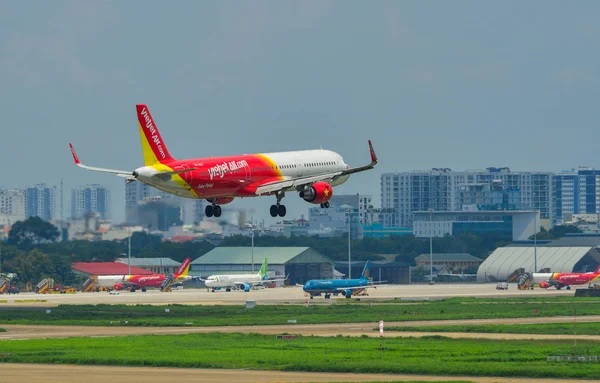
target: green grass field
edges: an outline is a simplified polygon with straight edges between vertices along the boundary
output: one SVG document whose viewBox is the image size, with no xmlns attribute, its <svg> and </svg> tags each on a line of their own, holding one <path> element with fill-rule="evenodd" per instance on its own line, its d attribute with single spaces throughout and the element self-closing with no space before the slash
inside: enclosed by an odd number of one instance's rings
<svg viewBox="0 0 600 383">
<path fill-rule="evenodd" d="M 390 326 L 384 330 L 388 331 L 423 332 L 454 332 L 477 333 L 502 333 L 525 334 L 549 334 L 570 335 L 574 334 L 574 328 L 573 323 L 550 323 L 548 324 L 504 325 L 458 325 L 436 326 L 406 326 L 398 327 Z M 596 322 L 589 323 L 577 323 L 575 329 L 577 335 L 600 335 L 600 323 Z M 377 327 L 373 331 L 380 331 Z"/>
<path fill-rule="evenodd" d="M 437 336 L 420 338 L 383 338 L 383 351 L 380 359 L 380 339 L 364 337 L 298 337 L 294 339 L 278 339 L 274 336 L 214 333 L 167 336 L 148 336 L 22 340 L 1 342 L 2 352 L 0 362 L 46 363 L 180 367 L 304 371 L 379 373 L 402 373 L 407 374 L 524 377 L 580 378 L 595 379 L 600 375 L 600 363 L 550 363 L 545 360 L 548 355 L 570 355 L 573 351 L 573 344 L 569 341 L 504 341 L 452 339 Z M 600 342 L 578 342 L 578 349 L 581 354 L 600 355 Z"/>
<path fill-rule="evenodd" d="M 204 306 L 173 305 L 163 306 L 141 305 L 62 305 L 52 309 L 48 315 L 44 309 L 34 308 L 0 309 L 0 323 L 13 324 L 107 325 L 152 326 L 175 326 L 260 325 L 287 324 L 289 319 L 296 319 L 299 324 L 361 322 L 431 320 L 497 318 L 515 318 L 541 316 L 571 316 L 576 306 L 578 316 L 593 315 L 600 315 L 600 302 L 596 299 L 556 297 L 551 299 L 546 298 L 490 299 L 465 299 L 455 298 L 435 301 L 394 304 L 374 304 L 370 306 L 365 302 L 338 303 L 326 306 L 259 305 L 252 309 L 247 309 L 242 306 Z M 165 308 L 170 309 L 169 313 L 165 313 Z"/>
</svg>

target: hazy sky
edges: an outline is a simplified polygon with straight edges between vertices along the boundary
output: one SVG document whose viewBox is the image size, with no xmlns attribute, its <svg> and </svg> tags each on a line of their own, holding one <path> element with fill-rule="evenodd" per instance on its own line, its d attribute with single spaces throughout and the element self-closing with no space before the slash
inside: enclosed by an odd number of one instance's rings
<svg viewBox="0 0 600 383">
<path fill-rule="evenodd" d="M 372 194 L 379 205 L 381 172 L 448 167 L 459 170 L 505 165 L 515 170 L 561 170 L 583 165 L 600 167 L 599 95 L 600 63 L 599 1 L 288 1 L 10 1 L 0 5 L 0 86 L 2 186 L 20 187 L 39 182 L 59 185 L 62 176 L 65 183 L 65 215 L 69 210 L 70 188 L 76 184 L 101 183 L 113 190 L 113 215 L 120 221 L 124 216 L 124 180 L 109 174 L 88 172 L 73 165 L 67 142 L 73 142 L 84 164 L 130 170 L 143 164 L 134 104 L 147 102 L 171 154 L 179 158 L 317 148 L 321 146 L 339 152 L 352 167 L 369 162 L 366 140 L 372 138 L 380 163 L 375 170 L 357 175 L 334 192 Z M 231 207 L 255 209 L 254 217 L 276 222 L 267 212 L 275 197 L 266 197 L 224 205 L 224 212 Z M 290 217 L 300 217 L 310 206 L 293 193 L 284 199 Z"/>
</svg>

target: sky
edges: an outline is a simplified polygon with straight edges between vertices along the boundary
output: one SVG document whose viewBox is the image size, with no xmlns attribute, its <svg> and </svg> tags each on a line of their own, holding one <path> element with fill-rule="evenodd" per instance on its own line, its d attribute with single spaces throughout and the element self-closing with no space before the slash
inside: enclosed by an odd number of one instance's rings
<svg viewBox="0 0 600 383">
<path fill-rule="evenodd" d="M 70 211 L 70 187 L 97 182 L 111 188 L 114 220 L 124 220 L 124 181 L 113 175 L 85 171 L 74 165 L 67 143 L 72 142 L 84 164 L 132 171 L 143 164 L 134 104 L 147 104 L 173 157 L 182 158 L 322 148 L 337 151 L 351 167 L 369 163 L 367 140 L 371 139 L 380 161 L 374 170 L 354 175 L 347 183 L 333 190 L 337 194 L 373 194 L 375 206 L 379 206 L 381 173 L 447 167 L 458 170 L 503 166 L 516 170 L 558 171 L 583 165 L 600 168 L 599 148 L 600 23 L 600 2 L 594 1 L 377 1 L 183 1 L 28 1 L 2 3 L 0 15 L 0 86 L 2 187 L 17 188 L 43 182 L 58 186 L 63 178 L 65 190 L 65 217 Z M 222 209 L 245 209 L 252 217 L 274 223 L 268 212 L 274 196 L 235 201 Z M 291 193 L 284 200 L 290 217 L 301 217 L 312 206 Z"/>
</svg>

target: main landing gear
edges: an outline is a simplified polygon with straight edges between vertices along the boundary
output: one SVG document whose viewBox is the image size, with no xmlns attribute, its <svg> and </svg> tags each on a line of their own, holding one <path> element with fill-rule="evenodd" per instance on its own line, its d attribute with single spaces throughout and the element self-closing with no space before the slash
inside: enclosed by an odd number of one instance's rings
<svg viewBox="0 0 600 383">
<path fill-rule="evenodd" d="M 276 195 L 277 201 L 275 205 L 271 205 L 270 210 L 270 214 L 273 218 L 278 216 L 283 217 L 286 215 L 286 209 L 285 205 L 281 205 L 280 202 L 286 194 L 282 191 L 280 191 L 276 193 Z"/>
<path fill-rule="evenodd" d="M 327 202 L 320 204 L 320 207 L 323 208 L 329 208 L 330 206 L 330 204 L 328 200 Z"/>
<path fill-rule="evenodd" d="M 217 205 L 213 203 L 212 205 L 207 205 L 205 208 L 205 215 L 208 217 L 213 217 L 211 216 L 217 217 L 217 218 L 221 216 L 222 211 L 221 206 Z"/>
</svg>

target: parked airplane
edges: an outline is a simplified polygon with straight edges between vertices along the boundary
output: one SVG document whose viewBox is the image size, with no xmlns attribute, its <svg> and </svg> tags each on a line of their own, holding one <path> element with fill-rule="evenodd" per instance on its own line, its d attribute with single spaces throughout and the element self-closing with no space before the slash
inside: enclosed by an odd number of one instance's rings
<svg viewBox="0 0 600 383">
<path fill-rule="evenodd" d="M 191 280 L 193 278 L 188 275 L 191 259 L 192 258 L 186 258 L 174 274 L 162 274 L 140 275 L 127 275 L 105 276 L 98 276 L 97 281 L 100 287 L 110 287 L 116 290 L 121 290 L 129 288 L 130 292 L 134 292 L 138 289 L 145 293 L 148 287 L 159 288 L 162 292 L 174 284 Z"/>
<path fill-rule="evenodd" d="M 286 216 L 286 207 L 280 203 L 286 192 L 298 192 L 300 197 L 309 203 L 318 204 L 323 208 L 327 208 L 333 192 L 332 187 L 340 185 L 347 181 L 351 174 L 373 169 L 378 162 L 370 140 L 369 145 L 371 161 L 368 165 L 350 168 L 338 153 L 327 150 L 309 150 L 194 159 L 176 160 L 170 154 L 146 105 L 139 103 L 136 107 L 145 166 L 139 167 L 132 172 L 86 166 L 80 162 L 71 143 L 70 147 L 76 165 L 89 170 L 112 173 L 125 178 L 130 182 L 137 180 L 161 190 L 182 197 L 198 199 L 205 199 L 211 203 L 205 210 L 206 217 L 220 217 L 222 212 L 221 206 L 231 202 L 237 197 L 254 197 L 264 195 L 274 195 L 277 203 L 270 207 L 271 217 Z"/>
<path fill-rule="evenodd" d="M 252 286 L 261 285 L 267 282 L 276 282 L 283 281 L 287 278 L 277 279 L 269 279 L 267 270 L 268 266 L 267 258 L 265 257 L 259 273 L 253 274 L 210 275 L 207 279 L 202 279 L 207 287 L 212 288 L 212 292 L 225 288 L 227 292 L 231 291 L 231 288 L 237 288 L 246 292 L 248 292 Z"/>
<path fill-rule="evenodd" d="M 580 285 L 591 284 L 600 280 L 600 265 L 595 271 L 584 273 L 533 273 L 533 281 L 539 281 L 539 288 L 548 288 L 554 286 L 558 290 L 565 286 L 567 290 L 571 290 L 571 285 Z"/>
<path fill-rule="evenodd" d="M 370 261 L 367 261 L 359 279 L 331 280 L 308 280 L 302 288 L 305 292 L 310 294 L 310 300 L 315 296 L 320 296 L 323 292 L 325 299 L 329 299 L 332 294 L 337 295 L 341 293 L 344 296 L 349 299 L 352 295 L 356 295 L 371 287 L 376 288 L 373 282 L 369 279 L 370 273 Z"/>
</svg>

